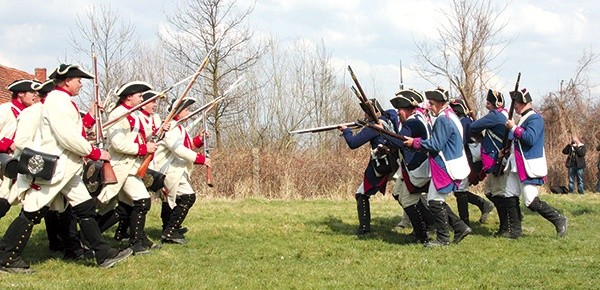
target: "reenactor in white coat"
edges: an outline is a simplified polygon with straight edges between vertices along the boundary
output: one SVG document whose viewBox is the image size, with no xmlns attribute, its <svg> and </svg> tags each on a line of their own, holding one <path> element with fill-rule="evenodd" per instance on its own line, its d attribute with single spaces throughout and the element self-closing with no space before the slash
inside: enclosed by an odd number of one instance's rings
<svg viewBox="0 0 600 290">
<path fill-rule="evenodd" d="M 39 82 L 28 80 L 16 80 L 6 88 L 13 93 L 11 102 L 0 105 L 0 153 L 12 155 L 16 149 L 15 142 L 15 137 L 17 129 L 17 118 L 24 109 L 34 104 L 37 100 L 37 92 L 34 88 Z M 5 177 L 0 180 L 0 218 L 4 217 L 12 205 L 17 202 L 17 197 L 10 194 L 10 188 L 13 181 Z"/>
<path fill-rule="evenodd" d="M 144 230 L 146 219 L 146 215 L 151 206 L 151 198 L 141 178 L 136 174 L 142 163 L 144 157 L 148 154 L 154 153 L 158 146 L 155 142 L 146 142 L 145 129 L 139 117 L 139 112 L 133 112 L 109 128 L 107 134 L 109 150 L 112 157 L 113 167 L 118 183 L 107 185 L 101 192 L 97 198 L 104 206 L 111 206 L 113 199 L 118 198 L 119 204 L 124 204 L 131 209 L 128 213 L 130 220 L 131 235 L 129 243 L 135 255 L 148 253 L 150 249 L 158 247 L 148 239 Z M 121 86 L 117 92 L 119 99 L 117 106 L 109 115 L 109 119 L 114 119 L 126 113 L 142 102 L 142 93 L 153 88 L 148 84 L 140 81 L 134 81 Z"/>
<path fill-rule="evenodd" d="M 159 129 L 162 123 L 159 114 L 155 113 L 155 110 L 157 106 L 157 101 L 155 100 L 142 107 L 138 115 L 146 135 L 146 140 L 149 140 Z M 115 240 L 122 241 L 129 238 L 129 233 L 128 233 L 132 208 L 132 206 L 123 202 L 119 202 L 115 211 L 115 215 L 118 220 L 118 225 L 115 231 Z M 152 97 L 157 96 L 158 92 L 150 90 L 143 93 L 142 97 L 145 102 Z M 166 124 L 165 131 L 168 131 L 169 124 Z"/>
<path fill-rule="evenodd" d="M 82 78 L 92 79 L 94 77 L 76 65 L 61 64 L 50 76 L 56 82 L 56 88 L 48 94 L 42 107 L 40 127 L 34 138 L 34 150 L 40 153 L 31 157 L 34 161 L 45 160 L 42 154 L 58 156 L 54 172 L 49 180 L 39 180 L 23 174 L 18 176 L 16 186 L 28 187 L 23 203 L 23 209 L 17 218 L 9 225 L 4 236 L 0 242 L 0 270 L 13 273 L 32 273 L 28 263 L 23 260 L 21 256 L 30 237 L 34 225 L 39 223 L 51 207 L 56 208 L 61 200 L 56 198 L 59 194 L 63 195 L 71 206 L 79 224 L 82 233 L 94 251 L 96 261 L 101 268 L 108 268 L 132 254 L 132 249 L 119 250 L 111 247 L 101 236 L 95 217 L 96 204 L 89 194 L 80 176 L 82 169 L 82 156 L 94 160 L 110 160 L 110 153 L 91 146 L 84 136 L 84 129 L 82 119 L 71 97 L 79 94 Z M 30 174 L 34 175 L 45 170 L 50 164 L 30 162 Z"/>
<path fill-rule="evenodd" d="M 203 155 L 192 150 L 203 146 L 204 142 L 203 136 L 190 137 L 187 129 L 180 124 L 175 127 L 173 123 L 189 114 L 188 107 L 195 102 L 191 99 L 185 99 L 178 108 L 170 108 L 169 111 L 173 109 L 177 110 L 170 130 L 166 132 L 164 137 L 159 143 L 159 148 L 156 153 L 154 160 L 154 168 L 158 171 L 166 175 L 165 181 L 166 201 L 162 205 L 162 209 L 161 216 L 163 224 L 163 232 L 161 236 L 163 242 L 182 244 L 186 242 L 185 238 L 181 232 L 180 228 L 186 216 L 196 199 L 196 195 L 190 183 L 190 179 L 194 164 L 203 164 L 210 167 L 210 160 Z"/>
</svg>

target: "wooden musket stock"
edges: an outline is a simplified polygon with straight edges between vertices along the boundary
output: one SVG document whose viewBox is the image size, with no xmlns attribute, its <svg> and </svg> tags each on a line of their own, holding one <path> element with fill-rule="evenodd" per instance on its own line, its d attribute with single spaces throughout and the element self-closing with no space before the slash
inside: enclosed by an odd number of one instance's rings
<svg viewBox="0 0 600 290">
<path fill-rule="evenodd" d="M 94 100 L 96 104 L 95 110 L 96 126 L 95 125 L 96 133 L 96 144 L 99 149 L 104 150 L 104 139 L 102 119 L 100 107 L 99 87 L 98 80 L 97 57 L 92 44 L 92 55 L 94 74 Z M 118 182 L 114 171 L 112 166 L 109 161 L 103 161 L 102 166 L 102 185 L 112 184 L 116 184 Z"/>
<path fill-rule="evenodd" d="M 350 66 L 348 66 L 348 70 L 352 79 L 355 84 L 357 89 L 359 89 L 357 93 L 356 89 L 352 88 L 355 94 L 363 105 L 365 106 L 366 110 L 365 112 L 373 122 L 379 123 L 379 118 L 377 114 L 373 104 L 366 96 L 358 80 Z"/>
<path fill-rule="evenodd" d="M 384 134 L 401 140 L 406 142 L 407 138 L 403 135 L 401 135 L 376 126 L 368 122 L 362 120 L 358 120 L 355 122 L 361 126 L 370 128 L 378 132 L 379 133 Z"/>
<path fill-rule="evenodd" d="M 510 147 L 509 137 L 509 133 L 510 129 L 506 128 L 505 133 L 502 140 L 503 142 L 502 147 L 498 153 L 498 157 L 496 161 L 496 165 L 497 167 L 494 173 L 495 177 L 500 175 L 503 174 L 503 161 L 504 157 L 508 155 Z M 515 110 L 516 94 L 518 91 L 521 74 L 519 71 L 518 75 L 517 80 L 515 85 L 514 94 L 509 94 L 511 98 L 511 104 L 508 115 L 508 119 L 513 119 L 514 111 Z"/>
<path fill-rule="evenodd" d="M 290 134 L 314 133 L 328 131 L 332 130 L 337 129 L 342 126 L 345 126 L 351 128 L 356 128 L 364 126 L 362 125 L 361 125 L 356 122 L 350 122 L 346 123 L 331 125 L 319 127 L 303 129 L 291 131 L 287 132 Z"/>
<path fill-rule="evenodd" d="M 209 187 L 213 187 L 212 167 L 206 166 L 206 178 L 207 184 Z M 209 153 L 209 149 L 208 138 L 205 138 L 206 135 L 203 136 L 204 142 L 203 146 L 205 158 L 210 158 Z M 206 111 L 203 111 L 203 134 L 207 134 L 205 133 L 208 132 L 208 124 L 206 115 Z"/>
<path fill-rule="evenodd" d="M 157 133 L 152 137 L 155 142 L 159 140 L 157 136 L 161 136 L 164 133 L 163 126 L 169 123 L 174 116 L 175 118 L 175 113 L 185 97 L 189 92 L 199 76 L 202 71 L 207 64 L 210 56 L 212 52 L 216 49 L 218 43 L 218 39 L 214 46 L 209 51 L 201 64 L 201 65 L 186 88 L 184 92 L 176 101 L 173 105 L 172 110 L 163 122 L 160 127 Z M 138 176 L 141 178 L 145 177 L 148 168 L 154 156 L 154 153 L 147 154 L 136 174 Z"/>
</svg>

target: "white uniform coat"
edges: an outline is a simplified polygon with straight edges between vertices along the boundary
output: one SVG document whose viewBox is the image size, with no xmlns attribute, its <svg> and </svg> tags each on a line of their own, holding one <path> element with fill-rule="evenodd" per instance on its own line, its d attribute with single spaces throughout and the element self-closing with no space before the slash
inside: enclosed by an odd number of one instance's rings
<svg viewBox="0 0 600 290">
<path fill-rule="evenodd" d="M 167 201 L 172 209 L 176 205 L 175 201 L 180 183 L 182 182 L 182 178 L 189 179 L 193 170 L 195 161 L 199 154 L 200 154 L 185 146 L 186 138 L 192 147 L 192 139 L 189 135 L 185 127 L 181 125 L 174 127 L 175 121 L 172 121 L 170 130 L 166 132 L 164 138 L 159 142 L 159 146 L 155 154 L 154 160 L 154 168 L 162 173 L 166 175 L 165 182 L 165 186 L 168 191 Z"/>
<path fill-rule="evenodd" d="M 105 186 L 97 198 L 101 202 L 105 204 L 115 197 L 122 189 L 124 192 L 123 201 L 129 203 L 133 200 L 137 200 L 150 197 L 142 181 L 136 174 L 142 162 L 145 155 L 145 141 L 140 134 L 142 126 L 137 111 L 127 117 L 122 119 L 108 129 L 107 136 L 109 153 L 111 154 L 111 163 L 117 179 L 118 183 Z M 113 119 L 124 114 L 129 109 L 121 105 L 114 109 L 110 114 L 108 119 Z M 144 147 L 144 156 L 137 156 L 140 151 L 140 147 Z"/>
<path fill-rule="evenodd" d="M 55 173 L 51 181 L 36 180 L 35 184 L 40 185 L 39 189 L 29 188 L 32 180 L 29 176 L 19 175 L 17 179 L 17 186 L 22 189 L 27 189 L 24 201 L 24 210 L 28 212 L 34 212 L 49 204 L 59 192 L 63 194 L 71 205 L 75 206 L 91 198 L 81 180 L 80 174 L 82 169 L 82 157 L 90 155 L 93 148 L 83 135 L 83 124 L 79 112 L 71 100 L 71 96 L 65 92 L 57 89 L 48 94 L 44 104 L 41 108 L 41 115 L 39 131 L 35 135 L 32 149 L 59 156 Z"/>
</svg>

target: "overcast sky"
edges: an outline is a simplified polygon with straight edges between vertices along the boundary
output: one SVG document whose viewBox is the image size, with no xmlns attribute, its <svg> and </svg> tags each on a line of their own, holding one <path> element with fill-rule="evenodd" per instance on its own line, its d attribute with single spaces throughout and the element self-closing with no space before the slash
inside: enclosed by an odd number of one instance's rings
<svg viewBox="0 0 600 290">
<path fill-rule="evenodd" d="M 258 0 L 248 23 L 263 35 L 274 35 L 283 43 L 304 40 L 323 43 L 331 52 L 335 64 L 341 70 L 350 64 L 368 91 L 377 86 L 378 93 L 389 98 L 399 89 L 399 61 L 402 60 L 405 87 L 413 87 L 419 90 L 429 90 L 432 86 L 419 79 L 416 73 L 408 69 L 415 64 L 415 39 L 420 40 L 428 38 L 435 39 L 436 31 L 442 17 L 440 11 L 448 10 L 451 0 L 382 0 L 376 1 L 340 0 Z M 584 50 L 595 52 L 599 50 L 600 28 L 600 1 L 594 0 L 567 1 L 563 0 L 514 0 L 504 12 L 501 20 L 509 23 L 502 32 L 502 38 L 514 39 L 500 55 L 496 63 L 499 67 L 495 88 L 505 93 L 512 89 L 518 72 L 522 73 L 521 86 L 529 89 L 535 97 L 558 89 L 560 80 L 567 80 L 573 75 Z M 156 32 L 164 26 L 165 11 L 170 11 L 175 1 L 163 0 L 106 0 L 102 1 L 84 0 L 27 0 L 25 6 L 21 0 L 1 0 L 0 5 L 0 64 L 30 72 L 36 67 L 46 67 L 50 71 L 57 66 L 59 60 L 72 54 L 68 41 L 69 31 L 75 29 L 76 13 L 83 15 L 94 3 L 110 3 L 112 9 L 131 21 L 141 39 L 151 43 L 156 41 Z M 504 6 L 507 1 L 496 1 L 494 5 Z M 247 5 L 250 0 L 241 0 L 239 5 Z M 592 75 L 596 73 L 599 65 L 592 67 Z M 594 76 L 593 80 L 598 83 L 600 78 Z"/>
</svg>

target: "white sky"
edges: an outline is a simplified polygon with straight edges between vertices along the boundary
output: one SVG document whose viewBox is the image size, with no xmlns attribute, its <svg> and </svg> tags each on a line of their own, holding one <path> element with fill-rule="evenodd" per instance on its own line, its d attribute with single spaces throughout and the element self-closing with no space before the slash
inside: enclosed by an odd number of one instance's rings
<svg viewBox="0 0 600 290">
<path fill-rule="evenodd" d="M 339 69 L 344 70 L 346 65 L 351 65 L 368 93 L 376 90 L 378 95 L 390 97 L 399 89 L 399 60 L 402 60 L 405 87 L 413 87 L 418 90 L 427 90 L 433 87 L 418 78 L 417 74 L 409 69 L 415 62 L 416 49 L 414 39 L 436 38 L 436 28 L 444 17 L 439 14 L 450 5 L 451 0 L 381 0 L 377 1 L 341 0 L 257 0 L 255 9 L 249 20 L 251 26 L 264 35 L 274 35 L 282 42 L 308 41 L 325 43 Z M 496 89 L 505 93 L 512 89 L 518 72 L 522 72 L 521 86 L 529 89 L 535 97 L 558 89 L 560 81 L 572 77 L 584 50 L 596 52 L 599 48 L 600 30 L 600 1 L 594 0 L 514 0 L 503 14 L 503 20 L 509 23 L 502 32 L 502 38 L 514 39 L 500 55 L 496 64 L 499 68 L 498 73 L 494 78 L 497 82 Z M 25 6 L 21 0 L 1 0 L 0 5 L 0 64 L 31 72 L 36 67 L 46 67 L 51 71 L 63 59 L 73 53 L 68 43 L 69 31 L 75 28 L 76 13 L 83 14 L 94 3 L 109 3 L 112 9 L 131 21 L 142 40 L 152 42 L 156 40 L 156 32 L 164 23 L 165 18 L 164 11 L 173 7 L 174 0 L 106 0 L 102 1 L 84 0 L 28 0 Z M 594 81 L 599 84 L 599 78 L 593 75 L 599 66 L 595 65 L 591 72 Z M 239 5 L 247 5 L 250 0 L 239 0 Z M 494 1 L 500 8 L 507 1 Z"/>
</svg>

